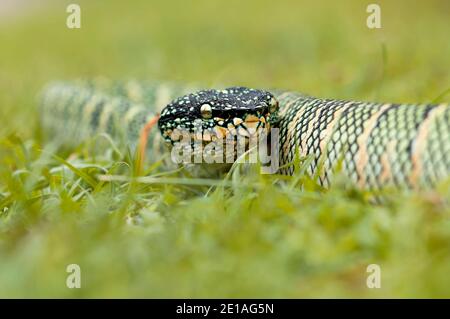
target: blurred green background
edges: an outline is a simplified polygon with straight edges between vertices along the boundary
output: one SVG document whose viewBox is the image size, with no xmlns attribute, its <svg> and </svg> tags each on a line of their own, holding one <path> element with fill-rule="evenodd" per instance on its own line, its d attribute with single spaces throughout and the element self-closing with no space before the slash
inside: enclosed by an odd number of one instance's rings
<svg viewBox="0 0 450 319">
<path fill-rule="evenodd" d="M 200 83 L 204 85 L 243 85 L 260 88 L 285 88 L 323 97 L 404 102 L 449 101 L 450 75 L 450 1 L 236 1 L 81 1 L 81 29 L 68 29 L 66 7 L 71 1 L 21 1 L 1 0 L 0 5 L 0 222 L 0 297 L 278 297 L 450 297 L 450 252 L 449 187 L 444 185 L 433 194 L 408 195 L 392 193 L 385 205 L 372 205 L 364 193 L 343 187 L 324 192 L 300 176 L 282 187 L 274 186 L 273 179 L 255 174 L 236 179 L 255 188 L 218 188 L 159 185 L 98 185 L 89 192 L 82 192 L 83 176 L 61 174 L 55 162 L 39 153 L 45 144 L 40 140 L 36 96 L 45 83 L 53 80 L 103 76 L 122 79 L 150 79 Z M 370 263 L 380 263 L 383 273 L 382 289 L 370 290 L 365 286 L 365 266 Z M 82 268 L 82 289 L 67 289 L 65 266 L 77 262 Z M 366 6 L 373 2 L 381 6 L 382 29 L 368 29 Z M 86 163 L 93 163 L 109 170 L 115 164 L 107 159 L 95 159 L 87 147 L 75 150 Z M 298 183 L 308 184 L 301 192 Z M 86 168 L 86 174 L 97 174 Z"/>
</svg>

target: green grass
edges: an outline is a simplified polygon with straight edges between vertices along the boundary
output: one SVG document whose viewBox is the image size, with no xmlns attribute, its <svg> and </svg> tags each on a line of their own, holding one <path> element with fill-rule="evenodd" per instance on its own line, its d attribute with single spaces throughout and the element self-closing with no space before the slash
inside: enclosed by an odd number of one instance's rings
<svg viewBox="0 0 450 319">
<path fill-rule="evenodd" d="M 82 29 L 70 30 L 65 27 L 65 3 L 58 1 L 0 22 L 0 245 L 0 297 L 404 297 L 450 297 L 450 207 L 450 186 L 443 184 L 434 192 L 415 194 L 386 192 L 383 204 L 372 204 L 370 194 L 353 189 L 340 179 L 331 190 L 323 190 L 301 175 L 288 178 L 260 175 L 257 170 L 242 174 L 238 168 L 222 183 L 183 178 L 177 173 L 166 174 L 159 184 L 153 181 L 161 170 L 156 164 L 148 174 L 151 180 L 101 181 L 97 176 L 105 174 L 131 176 L 134 170 L 132 158 L 115 152 L 96 152 L 92 141 L 87 141 L 75 149 L 57 150 L 41 139 L 35 97 L 44 84 L 52 80 L 100 76 L 202 83 L 206 85 L 237 84 L 259 87 L 279 87 L 327 97 L 404 102 L 449 101 L 450 78 L 449 1 L 379 1 L 382 9 L 382 30 L 369 30 L 365 25 L 367 1 L 335 2 L 306 2 L 290 0 L 279 3 L 274 1 L 196 1 L 189 5 L 184 1 L 138 1 L 132 5 L 121 1 L 82 1 Z M 372 263 L 380 264 L 382 272 L 382 289 L 366 288 L 366 266 Z M 82 272 L 82 289 L 66 288 L 66 266 L 73 263 L 79 264 Z"/>
</svg>

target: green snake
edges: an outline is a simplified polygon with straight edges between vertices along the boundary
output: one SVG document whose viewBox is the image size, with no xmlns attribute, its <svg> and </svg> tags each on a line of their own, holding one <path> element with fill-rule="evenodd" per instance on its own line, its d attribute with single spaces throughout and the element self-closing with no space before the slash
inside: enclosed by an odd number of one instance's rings
<svg viewBox="0 0 450 319">
<path fill-rule="evenodd" d="M 272 130 L 278 129 L 277 152 L 280 167 L 277 172 L 290 175 L 294 174 L 296 167 L 292 164 L 296 158 L 308 158 L 306 172 L 325 186 L 332 184 L 333 173 L 339 168 L 359 188 L 378 189 L 388 186 L 403 188 L 423 188 L 432 187 L 450 176 L 450 106 L 446 104 L 408 104 L 374 103 L 317 98 L 298 93 L 273 90 L 262 90 L 237 87 L 220 90 L 211 90 L 173 84 L 131 81 L 125 82 L 115 82 L 104 80 L 95 80 L 84 82 L 59 82 L 51 84 L 43 90 L 40 108 L 42 127 L 45 135 L 62 144 L 76 145 L 94 134 L 107 133 L 114 137 L 123 139 L 131 148 L 136 148 L 140 133 L 147 122 L 157 114 L 161 114 L 158 123 L 160 134 L 151 134 L 148 152 L 154 156 L 165 150 L 164 144 L 169 145 L 169 149 L 180 143 L 180 132 L 187 132 L 190 137 L 204 145 L 224 136 L 248 137 L 261 131 L 270 136 Z"/>
</svg>

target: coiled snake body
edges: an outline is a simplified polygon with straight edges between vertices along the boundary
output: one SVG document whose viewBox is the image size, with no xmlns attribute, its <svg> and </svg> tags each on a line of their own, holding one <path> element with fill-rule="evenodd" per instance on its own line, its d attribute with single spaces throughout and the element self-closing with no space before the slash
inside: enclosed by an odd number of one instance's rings
<svg viewBox="0 0 450 319">
<path fill-rule="evenodd" d="M 173 143 L 173 133 L 178 127 L 192 131 L 210 129 L 224 133 L 240 131 L 245 133 L 250 126 L 257 124 L 269 131 L 273 128 L 279 128 L 279 154 L 281 173 L 293 174 L 294 166 L 285 166 L 294 160 L 297 155 L 311 157 L 307 170 L 310 175 L 316 174 L 320 183 L 329 186 L 335 166 L 341 166 L 344 173 L 357 185 L 362 188 L 376 189 L 391 185 L 402 188 L 414 188 L 431 187 L 450 176 L 450 106 L 446 104 L 411 105 L 407 104 L 372 103 L 316 98 L 293 92 L 274 92 L 236 87 L 225 90 L 205 90 L 192 94 L 196 88 L 165 84 L 133 82 L 117 83 L 93 81 L 76 83 L 53 83 L 44 90 L 41 104 L 42 126 L 46 134 L 63 143 L 75 144 L 96 133 L 104 132 L 123 137 L 135 148 L 142 127 L 149 119 L 162 110 L 159 125 L 163 139 Z M 154 149 L 157 139 L 149 143 Z"/>
</svg>

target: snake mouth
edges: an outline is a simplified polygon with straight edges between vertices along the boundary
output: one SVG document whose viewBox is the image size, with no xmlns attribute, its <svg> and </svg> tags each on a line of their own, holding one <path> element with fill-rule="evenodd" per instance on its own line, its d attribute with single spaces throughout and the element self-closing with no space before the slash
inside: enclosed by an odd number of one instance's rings
<svg viewBox="0 0 450 319">
<path fill-rule="evenodd" d="M 226 119 L 216 117 L 214 120 L 216 125 L 200 129 L 188 129 L 178 128 L 165 130 L 162 134 L 165 139 L 169 144 L 173 144 L 181 142 L 188 143 L 201 143 L 206 144 L 213 142 L 217 144 L 230 142 L 232 140 L 242 139 L 243 140 L 249 140 L 257 137 L 262 134 L 269 134 L 271 126 L 270 122 L 266 119 L 270 116 L 270 112 L 260 116 L 256 116 L 252 114 L 245 115 L 243 119 L 239 117 L 235 117 L 231 120 L 224 120 Z"/>
<path fill-rule="evenodd" d="M 172 158 L 181 156 L 183 163 L 208 164 L 215 164 L 220 163 L 227 164 L 231 164 L 246 154 L 254 152 L 262 147 L 266 147 L 267 139 L 262 138 L 268 136 L 270 131 L 270 125 L 263 116 L 257 119 L 253 116 L 249 116 L 246 120 L 238 124 L 225 127 L 217 125 L 210 129 L 194 132 L 174 130 L 170 136 L 169 148 L 173 150 Z"/>
</svg>

